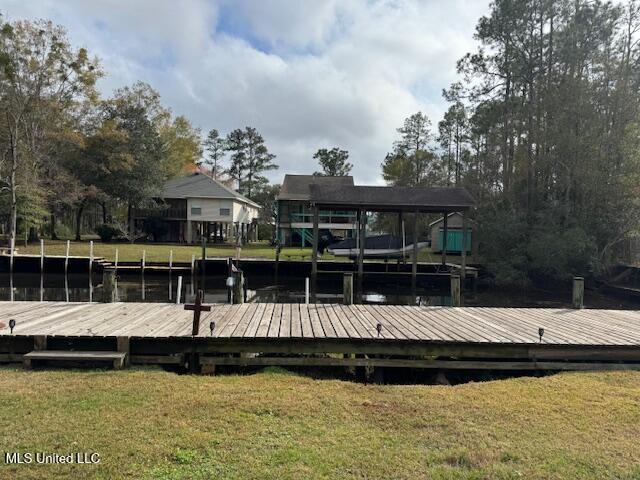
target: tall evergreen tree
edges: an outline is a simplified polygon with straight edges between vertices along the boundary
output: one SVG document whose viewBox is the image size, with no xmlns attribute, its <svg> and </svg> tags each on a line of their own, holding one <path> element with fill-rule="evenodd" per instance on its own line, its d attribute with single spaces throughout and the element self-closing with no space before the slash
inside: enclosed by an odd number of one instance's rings
<svg viewBox="0 0 640 480">
<path fill-rule="evenodd" d="M 205 147 L 207 154 L 204 164 L 208 165 L 214 178 L 220 177 L 220 168 L 226 152 L 227 150 L 227 143 L 225 138 L 221 137 L 217 129 L 211 129 L 208 134 L 204 142 Z"/>
<path fill-rule="evenodd" d="M 243 192 L 251 199 L 256 192 L 256 187 L 267 180 L 262 174 L 265 172 L 279 168 L 273 161 L 276 156 L 268 151 L 263 138 L 254 127 L 246 127 L 244 134 L 246 149 L 245 162 L 246 160 L 246 175 L 243 187 Z"/>
<path fill-rule="evenodd" d="M 397 129 L 401 139 L 395 142 L 393 152 L 387 155 L 382 165 L 384 178 L 386 182 L 395 185 L 415 186 L 432 184 L 438 181 L 440 172 L 436 157 L 429 143 L 434 139 L 431 130 L 431 122 L 425 114 L 418 112 L 405 119 L 403 126 Z"/>
</svg>

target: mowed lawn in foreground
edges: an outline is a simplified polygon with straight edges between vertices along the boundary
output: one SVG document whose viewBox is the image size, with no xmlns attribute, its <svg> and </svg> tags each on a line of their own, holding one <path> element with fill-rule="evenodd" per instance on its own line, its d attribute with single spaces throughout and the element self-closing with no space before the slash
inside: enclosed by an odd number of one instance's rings
<svg viewBox="0 0 640 480">
<path fill-rule="evenodd" d="M 374 386 L 335 380 L 321 380 L 275 371 L 251 375 L 181 376 L 156 370 L 102 371 L 24 371 L 6 367 L 0 371 L 0 442 L 4 451 L 99 452 L 102 460 L 99 465 L 5 465 L 0 462 L 0 478 L 24 479 L 55 478 L 245 479 L 358 478 L 416 478 L 507 479 L 525 478 L 600 479 L 640 479 L 640 372 L 569 373 L 539 378 L 521 378 L 453 386 Z"/>
</svg>

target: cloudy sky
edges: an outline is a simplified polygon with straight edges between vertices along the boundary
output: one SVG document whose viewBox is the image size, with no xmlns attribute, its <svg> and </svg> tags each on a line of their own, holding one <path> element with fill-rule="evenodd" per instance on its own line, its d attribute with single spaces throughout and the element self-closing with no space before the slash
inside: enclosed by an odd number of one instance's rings
<svg viewBox="0 0 640 480">
<path fill-rule="evenodd" d="M 270 176 L 279 183 L 284 173 L 311 173 L 317 168 L 311 156 L 319 148 L 336 146 L 349 150 L 357 183 L 381 183 L 380 163 L 390 149 L 404 118 L 418 110 L 427 113 L 436 126 L 446 106 L 440 92 L 456 79 L 455 63 L 463 54 L 476 48 L 473 33 L 478 17 L 487 12 L 489 0 L 214 0 L 0 0 L 0 10 L 9 20 L 47 18 L 67 27 L 72 44 L 85 47 L 100 58 L 108 75 L 99 84 L 106 97 L 115 88 L 141 80 L 149 83 L 161 93 L 164 102 L 177 114 L 185 115 L 204 132 L 213 127 L 225 133 L 236 127 L 254 126 L 263 134 L 281 169 Z"/>
</svg>

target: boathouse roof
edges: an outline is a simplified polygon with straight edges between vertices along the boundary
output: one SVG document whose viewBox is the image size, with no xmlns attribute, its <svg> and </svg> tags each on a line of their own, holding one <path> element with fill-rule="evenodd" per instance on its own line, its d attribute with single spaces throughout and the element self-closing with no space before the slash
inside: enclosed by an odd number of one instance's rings
<svg viewBox="0 0 640 480">
<path fill-rule="evenodd" d="M 450 212 L 467 210 L 475 206 L 475 201 L 466 189 L 461 187 L 411 187 L 389 186 L 347 186 L 337 187 L 329 185 L 311 184 L 309 188 L 311 192 L 311 202 L 319 206 L 336 207 L 348 209 L 367 208 L 376 211 L 393 211 Z"/>
<path fill-rule="evenodd" d="M 354 187 L 353 176 L 335 176 L 313 175 L 296 175 L 286 174 L 284 178 L 278 200 L 288 200 L 311 201 L 311 186 L 315 185 L 340 189 L 347 187 Z"/>
</svg>

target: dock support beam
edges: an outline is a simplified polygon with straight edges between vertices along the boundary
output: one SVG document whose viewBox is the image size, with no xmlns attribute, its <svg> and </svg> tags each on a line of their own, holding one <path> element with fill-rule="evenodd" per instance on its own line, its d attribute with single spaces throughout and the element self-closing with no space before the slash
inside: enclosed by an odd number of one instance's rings
<svg viewBox="0 0 640 480">
<path fill-rule="evenodd" d="M 573 298 L 572 305 L 574 309 L 582 309 L 584 305 L 584 277 L 573 277 Z"/>
<path fill-rule="evenodd" d="M 126 356 L 124 360 L 124 367 L 128 367 L 130 364 L 130 337 L 119 336 L 116 340 L 117 342 L 117 351 L 119 352 L 126 353 Z M 114 361 L 114 367 L 117 369 L 116 363 Z"/>
</svg>

